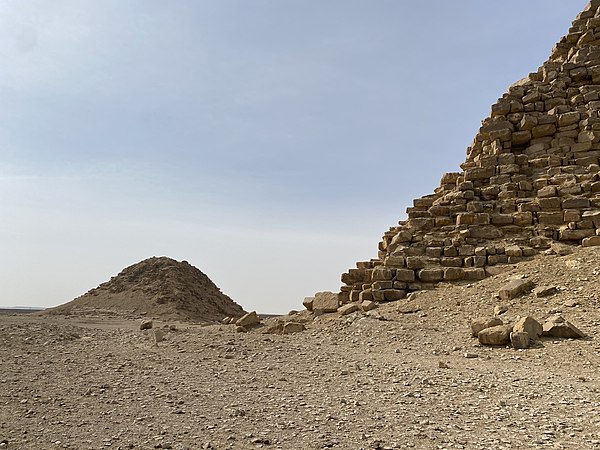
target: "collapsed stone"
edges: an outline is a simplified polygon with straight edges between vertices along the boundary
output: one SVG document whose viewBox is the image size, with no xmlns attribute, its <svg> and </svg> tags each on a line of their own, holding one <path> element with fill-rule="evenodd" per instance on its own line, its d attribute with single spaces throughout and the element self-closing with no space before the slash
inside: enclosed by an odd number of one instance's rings
<svg viewBox="0 0 600 450">
<path fill-rule="evenodd" d="M 506 345 L 510 343 L 510 336 L 512 329 L 510 326 L 504 325 L 498 325 L 481 330 L 478 334 L 479 343 L 483 345 L 496 346 Z"/>
<path fill-rule="evenodd" d="M 260 317 L 257 315 L 256 311 L 253 311 L 246 314 L 237 320 L 235 323 L 238 327 L 242 327 L 246 328 L 254 326 L 260 323 L 261 321 Z"/>
<path fill-rule="evenodd" d="M 577 339 L 584 338 L 585 334 L 572 324 L 559 315 L 555 315 L 548 318 L 543 325 L 543 336 L 549 337 Z"/>
<path fill-rule="evenodd" d="M 339 296 L 337 293 L 329 292 L 318 292 L 315 296 L 312 302 L 312 310 L 314 311 L 319 310 L 324 313 L 337 312 L 339 305 Z"/>
<path fill-rule="evenodd" d="M 501 300 L 509 300 L 517 297 L 528 292 L 533 288 L 534 284 L 532 281 L 525 279 L 516 279 L 512 280 L 504 286 L 499 290 L 498 295 Z"/>
<path fill-rule="evenodd" d="M 503 321 L 497 317 L 493 317 L 491 318 L 484 318 L 473 320 L 471 323 L 471 332 L 473 337 L 477 337 L 480 332 L 485 329 L 497 326 L 503 325 Z"/>
<path fill-rule="evenodd" d="M 514 332 L 514 331 L 510 333 L 510 342 L 514 349 L 525 349 L 529 347 L 530 343 L 530 335 L 526 332 Z"/>
<path fill-rule="evenodd" d="M 518 320 L 513 327 L 513 332 L 517 333 L 521 333 L 525 332 L 531 340 L 535 340 L 542 336 L 543 328 L 541 324 L 536 320 L 533 317 L 527 316 Z"/>
</svg>

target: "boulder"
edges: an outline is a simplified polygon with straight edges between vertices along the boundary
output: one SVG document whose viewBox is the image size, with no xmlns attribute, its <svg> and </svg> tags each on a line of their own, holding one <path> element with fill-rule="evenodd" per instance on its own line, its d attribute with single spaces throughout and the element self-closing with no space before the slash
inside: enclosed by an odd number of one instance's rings
<svg viewBox="0 0 600 450">
<path fill-rule="evenodd" d="M 251 327 L 260 323 L 261 319 L 260 318 L 257 314 L 255 310 L 246 314 L 237 320 L 236 323 L 237 326 L 246 328 Z"/>
<path fill-rule="evenodd" d="M 313 303 L 315 298 L 313 297 L 305 297 L 303 301 L 303 305 L 308 311 L 312 311 L 313 309 Z"/>
<path fill-rule="evenodd" d="M 139 329 L 142 330 L 152 329 L 153 325 L 153 321 L 151 320 L 145 320 L 140 323 Z"/>
<path fill-rule="evenodd" d="M 539 286 L 534 289 L 533 292 L 537 298 L 551 296 L 557 293 L 558 291 L 557 287 L 555 286 Z"/>
<path fill-rule="evenodd" d="M 360 306 L 362 310 L 366 312 L 374 309 L 377 307 L 377 303 L 369 300 L 366 300 L 362 302 Z"/>
<path fill-rule="evenodd" d="M 350 314 L 359 310 L 359 306 L 355 303 L 352 303 L 344 305 L 337 309 L 338 313 L 343 316 Z"/>
<path fill-rule="evenodd" d="M 332 312 L 337 312 L 339 305 L 339 296 L 337 293 L 329 292 L 320 292 L 316 294 L 312 303 L 312 310 L 320 310 L 325 313 Z"/>
<path fill-rule="evenodd" d="M 282 330 L 283 334 L 291 334 L 301 332 L 305 330 L 306 329 L 304 325 L 304 324 L 296 322 L 288 322 L 286 323 L 285 323 Z"/>
<path fill-rule="evenodd" d="M 534 283 L 530 280 L 524 279 L 516 279 L 511 281 L 504 286 L 500 289 L 498 295 L 501 300 L 507 300 L 512 299 L 528 292 L 534 287 Z"/>
<path fill-rule="evenodd" d="M 471 323 L 471 332 L 473 337 L 477 337 L 480 331 L 484 330 L 484 329 L 496 326 L 503 325 L 503 321 L 495 316 L 491 318 L 484 318 L 473 320 Z"/>
<path fill-rule="evenodd" d="M 480 344 L 484 345 L 493 346 L 497 346 L 506 345 L 510 343 L 510 334 L 512 330 L 510 326 L 502 325 L 498 325 L 481 330 L 478 334 L 478 339 Z"/>
<path fill-rule="evenodd" d="M 501 315 L 505 313 L 509 310 L 509 307 L 506 305 L 496 305 L 494 308 L 494 315 L 496 316 Z"/>
<path fill-rule="evenodd" d="M 530 341 L 530 335 L 526 332 L 514 332 L 514 331 L 510 333 L 510 342 L 514 349 L 525 349 L 529 347 Z"/>
<path fill-rule="evenodd" d="M 568 338 L 577 339 L 586 337 L 584 336 L 586 335 L 572 324 L 559 315 L 549 317 L 543 325 L 543 336 L 547 337 Z"/>
<path fill-rule="evenodd" d="M 533 317 L 527 316 L 520 319 L 513 327 L 513 332 L 517 333 L 526 332 L 531 340 L 536 340 L 541 336 L 543 332 L 543 328 L 541 324 L 536 320 Z"/>
</svg>

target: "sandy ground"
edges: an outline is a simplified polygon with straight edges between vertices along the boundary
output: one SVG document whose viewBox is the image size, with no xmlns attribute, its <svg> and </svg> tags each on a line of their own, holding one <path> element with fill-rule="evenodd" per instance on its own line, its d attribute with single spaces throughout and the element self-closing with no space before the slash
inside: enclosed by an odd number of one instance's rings
<svg viewBox="0 0 600 450">
<path fill-rule="evenodd" d="M 176 324 L 177 331 L 165 331 L 165 340 L 155 346 L 152 330 L 140 331 L 138 321 L 87 317 L 44 317 L 29 315 L 0 315 L 0 449 L 150 449 L 154 448 L 199 449 L 385 449 L 408 448 L 437 449 L 600 449 L 600 391 L 599 298 L 600 250 L 588 249 L 566 257 L 544 256 L 474 285 L 444 286 L 434 291 L 419 293 L 416 298 L 383 305 L 370 315 L 358 312 L 344 317 L 332 313 L 307 322 L 308 330 L 294 335 L 264 334 L 264 328 L 237 334 L 234 326 Z M 590 337 L 580 340 L 544 339 L 528 350 L 517 350 L 505 347 L 482 347 L 468 333 L 471 318 L 491 315 L 499 300 L 492 296 L 513 275 L 527 276 L 538 285 L 551 284 L 561 289 L 553 298 L 537 298 L 532 293 L 508 302 L 509 311 L 501 317 L 508 322 L 527 313 L 541 320 L 552 312 L 560 312 Z M 312 319 L 305 313 L 288 319 Z M 155 328 L 171 324 L 156 322 Z"/>
</svg>

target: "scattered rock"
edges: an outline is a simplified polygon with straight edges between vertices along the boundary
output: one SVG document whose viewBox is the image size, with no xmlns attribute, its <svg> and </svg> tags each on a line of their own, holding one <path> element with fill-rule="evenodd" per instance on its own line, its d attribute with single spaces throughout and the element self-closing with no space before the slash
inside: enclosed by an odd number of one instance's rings
<svg viewBox="0 0 600 450">
<path fill-rule="evenodd" d="M 231 317 L 226 317 L 224 318 L 223 318 L 221 322 L 224 324 L 229 324 L 231 320 Z"/>
<path fill-rule="evenodd" d="M 579 301 L 575 299 L 571 299 L 564 302 L 563 304 L 565 307 L 572 308 L 579 306 L 580 302 Z"/>
<path fill-rule="evenodd" d="M 466 352 L 464 355 L 465 358 L 470 359 L 478 358 L 479 356 L 478 354 L 470 352 Z"/>
<path fill-rule="evenodd" d="M 251 327 L 260 323 L 261 321 L 260 317 L 257 315 L 256 311 L 253 311 L 246 314 L 240 318 L 236 320 L 236 325 L 246 328 L 247 328 Z"/>
<path fill-rule="evenodd" d="M 533 291 L 534 295 L 539 298 L 544 297 L 546 297 L 554 295 L 559 292 L 556 286 L 538 286 L 540 287 L 536 287 Z"/>
<path fill-rule="evenodd" d="M 162 331 L 158 329 L 154 329 L 153 331 L 154 341 L 155 345 L 156 345 L 164 340 L 164 335 Z"/>
<path fill-rule="evenodd" d="M 496 305 L 494 308 L 494 315 L 496 316 L 501 315 L 505 313 L 509 310 L 509 307 L 506 305 Z"/>
<path fill-rule="evenodd" d="M 292 334 L 304 331 L 306 329 L 304 325 L 304 324 L 296 322 L 288 322 L 284 324 L 282 332 L 287 335 L 288 334 Z"/>
<path fill-rule="evenodd" d="M 243 326 L 237 325 L 236 328 L 236 332 L 240 333 L 244 333 L 248 331 L 248 329 Z"/>
<path fill-rule="evenodd" d="M 443 361 L 439 361 L 438 363 L 438 367 L 442 369 L 449 369 L 450 367 L 447 363 Z"/>
<path fill-rule="evenodd" d="M 473 320 L 471 323 L 471 332 L 473 337 L 478 337 L 479 332 L 487 328 L 503 325 L 503 321 L 497 317 L 490 318 L 484 318 Z"/>
<path fill-rule="evenodd" d="M 547 319 L 547 320 L 543 325 L 543 336 L 549 337 L 566 338 L 570 338 L 575 339 L 584 338 L 585 334 L 582 332 L 571 323 L 567 321 L 560 315 L 554 315 Z"/>
<path fill-rule="evenodd" d="M 556 254 L 560 256 L 565 256 L 571 254 L 573 251 L 573 246 L 569 245 L 559 242 L 553 241 L 550 245 L 550 250 Z"/>
<path fill-rule="evenodd" d="M 530 343 L 530 335 L 526 332 L 514 332 L 514 331 L 510 333 L 510 342 L 514 349 L 525 349 L 529 347 Z"/>
<path fill-rule="evenodd" d="M 313 310 L 320 310 L 325 313 L 336 312 L 339 306 L 339 294 L 331 292 L 320 292 L 315 295 L 312 305 Z"/>
<path fill-rule="evenodd" d="M 359 310 L 359 306 L 355 303 L 349 303 L 338 308 L 338 313 L 343 316 L 350 314 Z"/>
<path fill-rule="evenodd" d="M 493 346 L 497 346 L 506 345 L 510 343 L 510 334 L 512 330 L 510 326 L 502 325 L 498 325 L 481 330 L 478 334 L 478 339 L 480 344 L 484 345 Z"/>
<path fill-rule="evenodd" d="M 530 280 L 526 279 L 516 279 L 511 281 L 499 290 L 498 295 L 501 300 L 509 300 L 517 297 L 530 291 L 534 287 L 534 283 Z"/>
<path fill-rule="evenodd" d="M 369 300 L 366 300 L 361 303 L 361 309 L 366 312 L 370 311 L 376 308 L 377 307 L 377 303 Z"/>
<path fill-rule="evenodd" d="M 139 329 L 142 330 L 152 329 L 153 327 L 153 321 L 151 320 L 145 320 L 140 323 Z"/>
<path fill-rule="evenodd" d="M 513 327 L 513 332 L 518 333 L 526 332 L 529 338 L 533 340 L 537 339 L 541 336 L 543 332 L 543 328 L 541 324 L 536 320 L 532 317 L 526 316 L 517 321 L 517 322 Z"/>
<path fill-rule="evenodd" d="M 303 301 L 303 306 L 309 311 L 313 311 L 313 303 L 315 299 L 315 297 L 305 297 Z"/>
</svg>

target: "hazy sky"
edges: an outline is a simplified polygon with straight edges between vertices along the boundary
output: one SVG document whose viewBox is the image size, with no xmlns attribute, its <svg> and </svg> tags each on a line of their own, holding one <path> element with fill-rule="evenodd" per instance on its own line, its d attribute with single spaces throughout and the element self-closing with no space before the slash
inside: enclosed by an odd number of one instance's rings
<svg viewBox="0 0 600 450">
<path fill-rule="evenodd" d="M 136 262 L 154 255 L 185 259 L 206 273 L 221 289 L 248 310 L 277 313 L 301 308 L 303 298 L 320 290 L 338 290 L 340 274 L 359 261 L 375 257 L 381 234 L 403 217 L 413 198 L 433 192 L 443 172 L 456 171 L 489 106 L 514 82 L 538 68 L 587 2 L 582 0 L 427 1 L 389 0 L 102 0 L 0 0 L 0 306 L 52 306 L 69 301 Z"/>
</svg>

